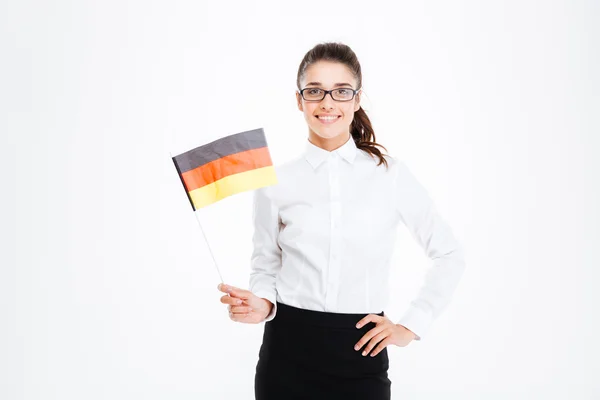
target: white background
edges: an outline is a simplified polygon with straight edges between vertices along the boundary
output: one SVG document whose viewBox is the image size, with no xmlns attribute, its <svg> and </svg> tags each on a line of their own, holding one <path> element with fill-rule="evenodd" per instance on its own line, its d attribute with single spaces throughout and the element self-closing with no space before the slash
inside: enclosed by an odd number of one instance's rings
<svg viewBox="0 0 600 400">
<path fill-rule="evenodd" d="M 448 2 L 271 2 L 212 3 L 168 1 L 3 1 L 1 7 L 0 119 L 2 160 L 0 307 L 0 399 L 253 399 L 254 374 L 264 326 L 231 322 L 216 286 L 221 281 L 169 156 L 235 132 L 264 127 L 274 163 L 283 163 L 301 152 L 308 133 L 302 113 L 296 109 L 294 94 L 297 69 L 306 51 L 321 41 L 340 41 L 353 47 L 363 67 L 364 107 L 372 120 L 378 142 L 409 165 L 465 247 L 468 267 L 451 303 L 423 341 L 389 349 L 393 399 L 600 399 L 599 254 L 599 142 L 600 78 L 599 2 L 592 1 L 472 1 Z M 244 192 L 201 210 L 200 217 L 226 283 L 247 288 L 251 247 L 251 192 Z M 430 262 L 402 225 L 393 261 L 392 300 L 386 313 L 398 319 L 416 291 Z"/>
</svg>

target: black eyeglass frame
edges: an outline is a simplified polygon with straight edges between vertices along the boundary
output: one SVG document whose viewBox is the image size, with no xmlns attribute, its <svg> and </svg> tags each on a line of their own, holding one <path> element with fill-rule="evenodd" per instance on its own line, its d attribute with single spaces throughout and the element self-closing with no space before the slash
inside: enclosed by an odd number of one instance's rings
<svg viewBox="0 0 600 400">
<path fill-rule="evenodd" d="M 357 89 L 347 88 L 342 87 L 330 90 L 326 90 L 321 88 L 315 87 L 307 87 L 303 89 L 298 91 L 298 92 L 305 101 L 314 102 L 319 102 L 323 100 L 329 93 L 333 101 L 344 102 L 352 101 L 356 95 L 361 89 L 361 88 Z M 322 98 L 318 100 L 307 100 L 304 96 L 303 92 L 309 89 L 318 89 L 323 91 L 324 93 Z M 345 100 L 338 100 L 333 98 L 332 92 L 338 90 L 342 90 L 344 89 L 349 90 L 353 92 L 353 95 L 351 99 Z"/>
</svg>

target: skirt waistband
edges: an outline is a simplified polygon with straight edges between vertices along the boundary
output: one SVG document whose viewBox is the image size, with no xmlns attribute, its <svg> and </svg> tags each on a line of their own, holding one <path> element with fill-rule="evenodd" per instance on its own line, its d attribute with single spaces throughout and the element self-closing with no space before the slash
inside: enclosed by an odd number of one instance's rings
<svg viewBox="0 0 600 400">
<path fill-rule="evenodd" d="M 277 300 L 277 311 L 275 317 L 271 322 L 277 321 L 289 324 L 297 324 L 308 325 L 332 328 L 339 328 L 357 331 L 356 323 L 370 313 L 338 313 L 318 311 L 299 308 L 282 303 Z M 381 316 L 385 316 L 384 311 L 380 311 L 382 312 L 375 314 Z"/>
</svg>

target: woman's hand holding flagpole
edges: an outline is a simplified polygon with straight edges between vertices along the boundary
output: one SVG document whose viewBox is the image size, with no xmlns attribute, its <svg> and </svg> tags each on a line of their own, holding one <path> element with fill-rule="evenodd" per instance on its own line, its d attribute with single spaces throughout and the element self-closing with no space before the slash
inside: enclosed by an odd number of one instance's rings
<svg viewBox="0 0 600 400">
<path fill-rule="evenodd" d="M 227 197 L 244 191 L 253 190 L 266 186 L 274 185 L 278 183 L 263 129 L 259 128 L 227 136 L 185 152 L 174 157 L 170 155 L 187 195 L 221 280 L 220 289 L 224 283 L 221 273 L 197 213 L 197 209 L 207 206 Z M 244 318 L 239 322 L 260 322 L 269 312 L 272 305 L 269 301 L 256 297 L 251 292 L 236 288 L 236 295 L 243 299 L 242 303 L 251 303 L 255 306 L 246 314 L 238 314 L 236 318 Z M 234 321 L 231 305 L 239 305 L 236 299 L 227 299 L 230 309 L 230 315 Z M 232 292 L 226 291 L 230 297 Z"/>
</svg>

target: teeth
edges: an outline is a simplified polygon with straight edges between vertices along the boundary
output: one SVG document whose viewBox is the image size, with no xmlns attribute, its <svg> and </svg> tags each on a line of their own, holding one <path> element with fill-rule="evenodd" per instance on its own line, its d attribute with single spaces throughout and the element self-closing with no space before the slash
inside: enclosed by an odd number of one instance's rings
<svg viewBox="0 0 600 400">
<path fill-rule="evenodd" d="M 336 119 L 339 117 L 335 116 L 318 116 L 319 119 L 330 120 Z"/>
</svg>

